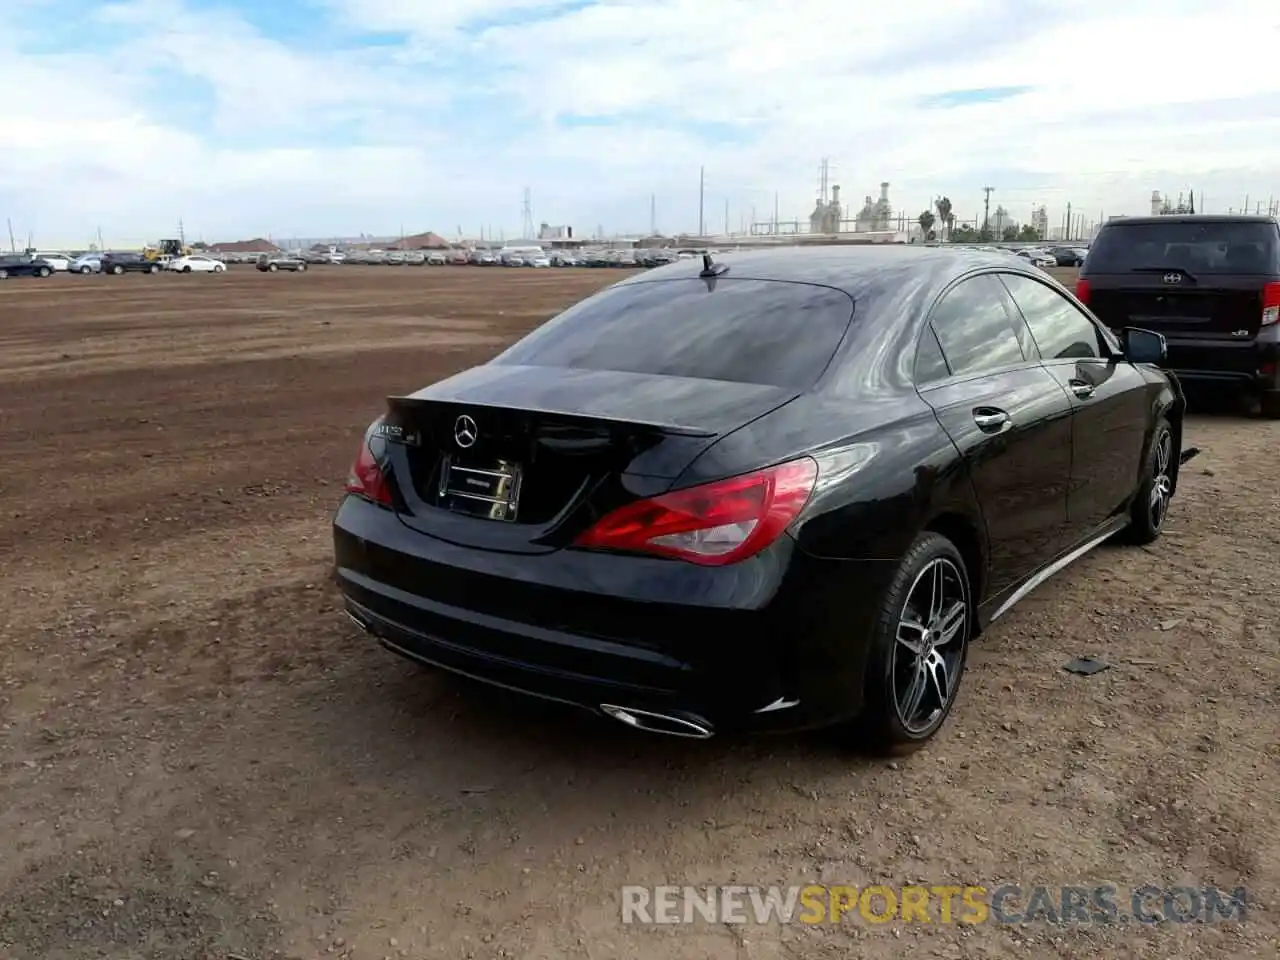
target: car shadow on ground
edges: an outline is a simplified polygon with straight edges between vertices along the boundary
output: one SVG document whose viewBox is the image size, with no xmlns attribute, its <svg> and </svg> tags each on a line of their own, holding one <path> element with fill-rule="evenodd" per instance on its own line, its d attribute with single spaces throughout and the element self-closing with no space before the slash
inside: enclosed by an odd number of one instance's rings
<svg viewBox="0 0 1280 960">
<path fill-rule="evenodd" d="M 1184 383 L 1183 387 L 1187 402 L 1187 416 L 1192 418 L 1201 417 L 1209 417 L 1219 421 L 1226 419 L 1243 420 L 1257 420 L 1257 401 L 1233 392 L 1207 389 L 1202 387 L 1187 387 Z"/>
</svg>

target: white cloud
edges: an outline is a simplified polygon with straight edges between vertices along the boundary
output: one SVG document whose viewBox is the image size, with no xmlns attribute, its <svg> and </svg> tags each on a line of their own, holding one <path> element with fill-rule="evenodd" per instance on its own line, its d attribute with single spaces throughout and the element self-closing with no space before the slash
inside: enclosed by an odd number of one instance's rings
<svg viewBox="0 0 1280 960">
<path fill-rule="evenodd" d="M 362 231 L 519 229 L 520 191 L 530 186 L 537 218 L 616 230 L 643 230 L 655 195 L 661 228 L 696 228 L 699 166 L 707 167 L 706 220 L 719 229 L 727 199 L 734 229 L 753 207 L 761 220 L 772 214 L 775 191 L 784 217 L 808 214 L 816 187 L 818 160 L 829 156 L 846 198 L 856 201 L 889 179 L 895 204 L 912 216 L 935 194 L 948 193 L 962 216 L 976 213 L 985 183 L 1017 217 L 1044 201 L 1053 220 L 1070 201 L 1076 211 L 1142 212 L 1151 189 L 1195 189 L 1220 208 L 1265 200 L 1280 187 L 1280 80 L 1257 38 L 1279 36 L 1280 8 L 1252 0 L 1124 0 L 1093 8 L 1035 0 L 873 0 L 855 5 L 827 0 L 431 0 L 285 0 L 254 6 L 229 0 L 114 0 L 78 13 L 79 30 L 40 18 L 17 18 L 40 26 L 0 31 L 0 73 L 6 89 L 32 93 L 0 100 L 0 192 L 19 231 L 33 230 L 47 243 L 78 243 L 100 225 L 123 244 L 170 232 L 177 216 L 210 239 L 268 233 L 316 235 Z M 953 91 L 1026 87 L 1026 93 L 999 102 L 930 110 L 928 99 Z"/>
</svg>

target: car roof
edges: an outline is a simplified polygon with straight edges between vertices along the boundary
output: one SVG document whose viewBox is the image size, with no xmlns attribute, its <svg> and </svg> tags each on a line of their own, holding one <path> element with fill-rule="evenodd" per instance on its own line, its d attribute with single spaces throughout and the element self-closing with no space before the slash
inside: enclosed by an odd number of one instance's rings
<svg viewBox="0 0 1280 960">
<path fill-rule="evenodd" d="M 1119 217 L 1103 224 L 1101 228 L 1123 225 L 1140 225 L 1178 223 L 1262 223 L 1278 224 L 1277 218 L 1268 215 L 1228 214 L 1174 214 L 1170 215 Z"/>
<path fill-rule="evenodd" d="M 841 290 L 856 299 L 869 292 L 906 284 L 929 287 L 984 266 L 1029 273 L 1021 259 L 1006 252 L 899 244 L 851 244 L 747 250 L 713 254 L 713 261 L 728 268 L 719 279 L 741 278 L 819 284 Z M 700 256 L 656 268 L 621 283 L 626 284 L 698 277 L 704 265 Z"/>
</svg>

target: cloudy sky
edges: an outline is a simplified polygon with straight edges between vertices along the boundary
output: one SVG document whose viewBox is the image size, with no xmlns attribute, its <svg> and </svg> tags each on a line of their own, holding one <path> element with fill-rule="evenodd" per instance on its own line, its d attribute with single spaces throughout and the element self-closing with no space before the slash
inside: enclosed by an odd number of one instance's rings
<svg viewBox="0 0 1280 960">
<path fill-rule="evenodd" d="M 156 0 L 4 0 L 0 31 L 0 216 L 42 245 L 86 243 L 98 226 L 115 245 L 172 235 L 181 216 L 189 237 L 326 236 L 358 233 L 520 231 L 522 190 L 530 189 L 534 220 L 572 224 L 579 233 L 647 231 L 655 197 L 657 227 L 665 232 L 698 228 L 699 168 L 704 166 L 707 229 L 739 228 L 744 219 L 772 217 L 776 193 L 783 218 L 808 215 L 824 156 L 847 199 L 858 201 L 888 179 L 894 207 L 915 216 L 936 194 L 948 194 L 961 218 L 980 210 L 983 186 L 1021 220 L 1040 202 L 1058 223 L 1067 204 L 1090 215 L 1145 212 L 1151 190 L 1195 189 L 1213 210 L 1280 198 L 1280 5 L 1260 0 L 892 0 Z"/>
</svg>

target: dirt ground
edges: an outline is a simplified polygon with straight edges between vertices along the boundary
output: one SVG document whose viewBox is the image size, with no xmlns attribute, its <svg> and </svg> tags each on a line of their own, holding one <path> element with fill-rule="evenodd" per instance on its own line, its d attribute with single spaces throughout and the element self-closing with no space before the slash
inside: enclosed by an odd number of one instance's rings
<svg viewBox="0 0 1280 960">
<path fill-rule="evenodd" d="M 612 272 L 349 267 L 279 275 L 65 277 L 0 284 L 0 759 L 0 956 L 3 960 L 349 958 L 738 958 L 900 957 L 907 946 L 933 957 L 1276 957 L 1280 942 L 1280 814 L 1278 546 L 1280 425 L 1227 414 L 1196 414 L 1188 438 L 1204 452 L 1188 468 L 1165 535 L 1152 549 L 1102 548 L 1037 591 L 976 646 L 958 708 L 931 748 L 892 764 L 848 758 L 817 737 L 695 742 L 643 737 L 610 723 L 505 698 L 418 669 L 377 648 L 342 617 L 330 579 L 329 521 L 360 433 L 384 400 L 481 360 L 559 308 L 617 277 Z M 622 925 L 622 884 L 811 884 L 1209 885 L 1249 888 L 1246 922 L 1071 927 L 847 922 L 824 926 Z M 1093 653 L 1112 667 L 1087 679 L 1062 670 L 1066 660 Z"/>
</svg>

